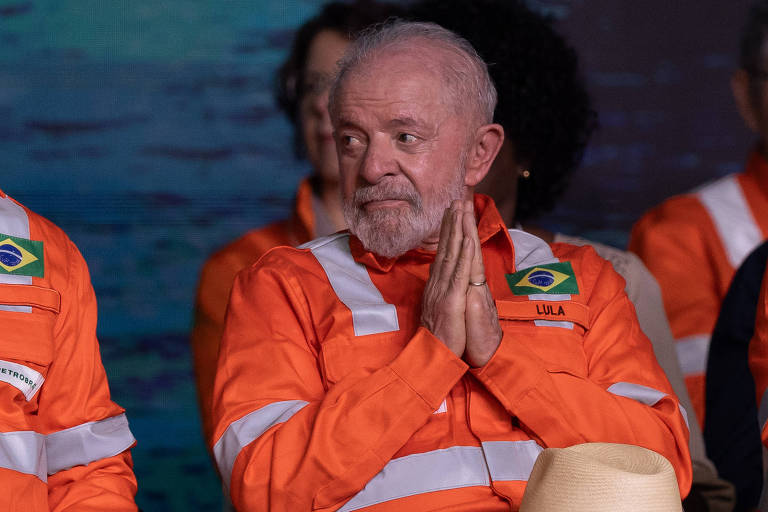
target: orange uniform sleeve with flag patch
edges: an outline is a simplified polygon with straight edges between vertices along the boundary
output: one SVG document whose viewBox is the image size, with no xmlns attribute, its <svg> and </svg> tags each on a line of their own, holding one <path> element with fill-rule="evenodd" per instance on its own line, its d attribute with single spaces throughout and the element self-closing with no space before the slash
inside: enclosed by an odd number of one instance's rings
<svg viewBox="0 0 768 512">
<path fill-rule="evenodd" d="M 608 442 L 634 444 L 651 449 L 665 456 L 674 465 L 682 497 L 686 495 L 690 487 L 692 475 L 686 420 L 677 398 L 656 360 L 650 343 L 640 329 L 632 306 L 624 291 L 624 282 L 609 263 L 598 257 L 590 247 L 586 253 L 576 270 L 581 294 L 589 297 L 588 303 L 574 309 L 568 319 L 588 328 L 583 336 L 559 326 L 533 326 L 528 322 L 502 321 L 504 336 L 497 351 L 485 366 L 471 371 L 532 436 L 540 440 L 543 446 L 562 447 L 585 442 Z M 548 343 L 547 330 L 557 334 L 558 344 Z M 583 310 L 588 308 L 589 313 L 586 319 Z"/>
<path fill-rule="evenodd" d="M 131 512 L 137 510 L 134 500 L 137 486 L 133 472 L 129 449 L 135 442 L 123 410 L 111 400 L 96 336 L 97 306 L 86 263 L 75 246 L 60 229 L 0 192 L 0 276 L 0 388 L 0 509 L 12 511 L 109 511 Z"/>
</svg>

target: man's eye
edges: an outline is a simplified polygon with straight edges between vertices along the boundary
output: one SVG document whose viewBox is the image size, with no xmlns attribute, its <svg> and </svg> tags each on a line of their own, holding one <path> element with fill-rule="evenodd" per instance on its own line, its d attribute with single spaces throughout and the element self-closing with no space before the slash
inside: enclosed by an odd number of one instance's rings
<svg viewBox="0 0 768 512">
<path fill-rule="evenodd" d="M 413 143 L 417 141 L 417 139 L 414 135 L 406 133 L 400 133 L 397 137 L 397 141 L 404 143 L 409 144 Z"/>
<path fill-rule="evenodd" d="M 357 145 L 360 143 L 359 139 L 353 136 L 349 135 L 344 135 L 340 138 L 344 146 L 352 146 Z"/>
</svg>

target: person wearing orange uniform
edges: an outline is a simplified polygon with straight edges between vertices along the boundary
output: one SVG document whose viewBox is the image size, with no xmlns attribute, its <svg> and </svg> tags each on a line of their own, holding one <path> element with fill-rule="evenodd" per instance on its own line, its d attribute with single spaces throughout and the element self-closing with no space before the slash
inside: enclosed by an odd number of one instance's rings
<svg viewBox="0 0 768 512">
<path fill-rule="evenodd" d="M 232 502 L 240 510 L 517 510 L 533 463 L 542 449 L 595 441 L 637 444 L 663 454 L 674 466 L 682 497 L 692 483 L 686 419 L 624 292 L 624 281 L 591 248 L 547 243 L 530 234 L 506 228 L 491 199 L 472 192 L 485 175 L 503 142 L 503 128 L 492 123 L 496 94 L 484 63 L 465 40 L 434 24 L 394 22 L 367 33 L 348 49 L 331 92 L 330 112 L 339 155 L 343 208 L 350 231 L 318 239 L 297 248 L 277 247 L 237 276 L 230 299 L 214 388 L 212 449 Z"/>
<path fill-rule="evenodd" d="M 628 248 L 638 254 L 659 283 L 686 383 L 698 420 L 703 425 L 705 421 L 705 375 L 711 334 L 722 302 L 735 271 L 750 252 L 768 237 L 768 161 L 766 155 L 768 136 L 768 87 L 765 80 L 766 68 L 762 51 L 768 26 L 768 2 L 762 0 L 754 5 L 742 37 L 740 63 L 740 69 L 734 74 L 731 85 L 740 112 L 747 126 L 758 135 L 758 145 L 749 157 L 744 172 L 726 176 L 686 194 L 673 197 L 646 213 L 633 227 Z"/>
<path fill-rule="evenodd" d="M 254 262 L 270 248 L 281 245 L 294 246 L 345 228 L 338 191 L 338 164 L 327 107 L 328 87 L 338 62 L 349 43 L 349 36 L 400 11 L 390 4 L 359 0 L 352 3 L 333 2 L 326 5 L 317 16 L 306 22 L 297 32 L 290 55 L 280 71 L 276 94 L 278 103 L 294 125 L 296 156 L 307 156 L 314 173 L 300 184 L 291 216 L 262 228 L 251 230 L 212 255 L 203 267 L 198 286 L 191 342 L 199 403 L 205 438 L 210 438 L 212 429 L 209 423 L 212 391 L 218 351 L 223 328 L 227 302 L 236 274 Z"/>
<path fill-rule="evenodd" d="M 106 375 L 101 362 L 96 334 L 97 306 L 86 264 L 76 247 L 60 229 L 0 191 L 0 324 L 3 333 L 0 339 L 0 508 L 4 511 L 136 511 L 134 499 L 137 488 L 129 449 L 135 442 L 123 409 L 111 401 Z"/>
</svg>

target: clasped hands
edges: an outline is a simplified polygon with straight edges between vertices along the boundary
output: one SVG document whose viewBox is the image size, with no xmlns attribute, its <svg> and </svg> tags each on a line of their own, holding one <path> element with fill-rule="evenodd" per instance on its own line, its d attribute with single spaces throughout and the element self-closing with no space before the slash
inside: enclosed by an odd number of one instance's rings
<svg viewBox="0 0 768 512">
<path fill-rule="evenodd" d="M 463 358 L 472 368 L 485 365 L 498 348 L 502 335 L 495 304 L 487 284 L 477 285 L 486 281 L 485 272 L 472 201 L 454 200 L 443 216 L 435 260 L 430 269 L 430 275 L 425 287 L 422 301 L 421 324 L 429 330 L 459 357 Z"/>
</svg>

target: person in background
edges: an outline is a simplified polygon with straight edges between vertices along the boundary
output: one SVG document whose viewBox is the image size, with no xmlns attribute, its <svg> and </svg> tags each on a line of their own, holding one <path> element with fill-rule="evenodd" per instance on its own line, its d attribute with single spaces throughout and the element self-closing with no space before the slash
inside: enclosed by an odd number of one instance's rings
<svg viewBox="0 0 768 512">
<path fill-rule="evenodd" d="M 87 266 L 79 251 L 65 233 L 49 221 L 31 211 L 0 190 L 0 362 L 0 510 L 12 512 L 83 511 L 107 511 L 128 512 L 137 511 L 134 499 L 137 489 L 130 451 L 135 442 L 123 409 L 111 400 L 106 375 L 102 365 L 96 336 L 97 306 Z"/>
<path fill-rule="evenodd" d="M 691 433 L 690 444 L 694 470 L 693 486 L 686 504 L 688 510 L 697 510 L 693 502 L 705 501 L 711 511 L 730 511 L 734 503 L 733 492 L 728 482 L 718 478 L 714 465 L 706 456 L 702 434 L 688 396 L 674 348 L 674 342 L 664 310 L 658 284 L 636 255 L 605 245 L 536 228 L 530 223 L 540 214 L 552 208 L 569 184 L 570 177 L 579 163 L 595 124 L 595 114 L 591 109 L 589 97 L 579 73 L 577 54 L 554 29 L 550 20 L 528 8 L 523 2 L 511 0 L 461 0 L 450 2 L 427 0 L 415 4 L 412 15 L 415 19 L 435 22 L 466 38 L 489 65 L 489 72 L 498 90 L 499 102 L 494 118 L 504 127 L 505 139 L 499 154 L 485 179 L 475 189 L 493 198 L 506 224 L 512 226 L 522 223 L 526 230 L 551 243 L 591 244 L 603 258 L 609 260 L 626 281 L 626 290 L 636 309 L 641 328 L 652 342 L 655 354 L 688 414 Z"/>
<path fill-rule="evenodd" d="M 741 39 L 739 68 L 732 77 L 731 86 L 740 113 L 745 123 L 757 136 L 755 147 L 749 156 L 743 172 L 729 175 L 682 195 L 672 197 L 643 215 L 633 227 L 628 248 L 639 255 L 658 281 L 676 344 L 676 348 L 689 392 L 699 421 L 705 422 L 705 374 L 711 334 L 722 302 L 735 271 L 750 252 L 768 237 L 768 162 L 766 158 L 768 135 L 768 65 L 764 52 L 768 23 L 768 1 L 760 0 L 752 5 Z"/>
<path fill-rule="evenodd" d="M 199 404 L 205 438 L 209 439 L 211 433 L 210 417 L 211 399 L 217 355 L 222 334 L 227 303 L 235 276 L 241 270 L 254 262 L 270 248 L 281 245 L 295 246 L 317 237 L 333 233 L 345 228 L 338 189 L 338 162 L 327 108 L 329 87 L 336 70 L 336 64 L 348 46 L 351 37 L 369 25 L 400 13 L 399 9 L 391 4 L 361 0 L 351 3 L 334 2 L 325 5 L 319 13 L 299 28 L 294 39 L 290 54 L 279 71 L 276 90 L 277 103 L 294 125 L 294 145 L 297 156 L 307 158 L 312 168 L 311 175 L 300 184 L 291 217 L 248 232 L 212 255 L 203 267 L 198 286 L 191 342 Z"/>
<path fill-rule="evenodd" d="M 749 367 L 754 379 L 754 385 L 757 410 L 757 424 L 763 446 L 763 450 L 768 449 L 768 279 L 766 279 L 767 270 L 763 275 L 756 311 L 756 316 L 754 324 L 754 334 L 749 345 L 748 355 Z M 758 507 L 759 511 L 768 509 L 768 494 L 764 485 Z M 764 254 L 759 257 L 764 258 Z"/>
<path fill-rule="evenodd" d="M 543 448 L 595 441 L 636 444 L 657 451 L 672 463 L 681 495 L 687 495 L 692 474 L 684 415 L 625 294 L 623 279 L 592 248 L 545 242 L 521 230 L 508 230 L 490 198 L 472 192 L 488 171 L 503 142 L 503 127 L 492 122 L 496 95 L 485 64 L 465 40 L 434 24 L 397 22 L 363 34 L 346 53 L 331 91 L 329 108 L 338 150 L 344 217 L 351 231 L 317 239 L 298 248 L 278 247 L 236 276 L 216 371 L 213 412 L 215 428 L 212 449 L 234 505 L 241 510 L 517 510 L 533 463 Z"/>
<path fill-rule="evenodd" d="M 722 477 L 733 482 L 736 492 L 736 512 L 751 511 L 758 506 L 763 486 L 763 462 L 758 415 L 755 392 L 755 380 L 750 369 L 749 355 L 756 332 L 756 318 L 759 314 L 758 300 L 760 296 L 761 281 L 768 259 L 768 242 L 764 242 L 744 260 L 734 275 L 727 293 L 723 300 L 713 333 L 709 353 L 706 376 L 706 403 L 707 413 L 704 432 L 707 452 Z M 760 372 L 765 378 L 765 367 Z"/>
</svg>

